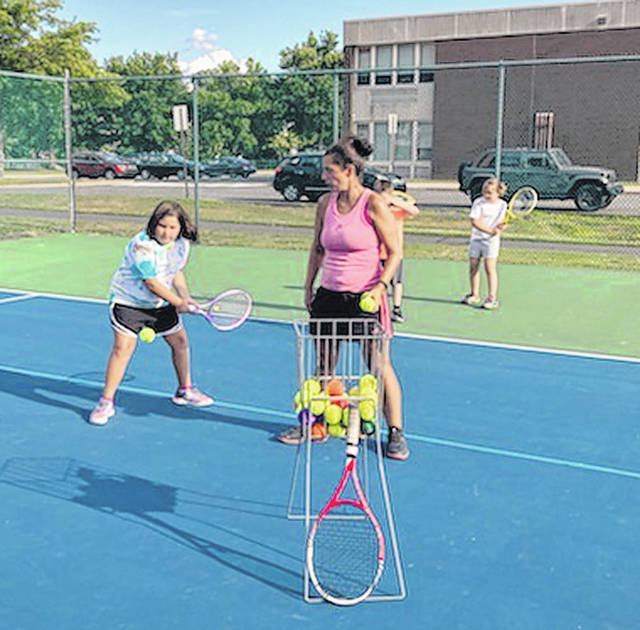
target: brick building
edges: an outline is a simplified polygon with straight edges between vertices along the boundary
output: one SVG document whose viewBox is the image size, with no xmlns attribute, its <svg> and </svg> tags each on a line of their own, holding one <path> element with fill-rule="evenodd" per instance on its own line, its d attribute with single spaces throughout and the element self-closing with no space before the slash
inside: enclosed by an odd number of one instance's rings
<svg viewBox="0 0 640 630">
<path fill-rule="evenodd" d="M 499 72 L 496 61 L 509 60 L 504 71 L 503 146 L 528 146 L 550 142 L 565 149 L 576 162 L 614 167 L 621 179 L 638 179 L 638 149 L 640 134 L 640 0 L 616 0 L 609 2 L 574 4 L 346 21 L 344 25 L 345 64 L 357 70 L 345 83 L 344 126 L 370 139 L 376 148 L 372 163 L 410 177 L 453 179 L 460 161 L 473 158 L 484 149 L 495 145 L 499 94 Z M 637 59 L 580 63 L 540 63 L 544 60 L 597 57 L 612 55 L 638 55 Z M 536 60 L 536 64 L 512 65 L 512 60 Z M 489 62 L 491 67 L 481 67 L 480 62 Z"/>
</svg>

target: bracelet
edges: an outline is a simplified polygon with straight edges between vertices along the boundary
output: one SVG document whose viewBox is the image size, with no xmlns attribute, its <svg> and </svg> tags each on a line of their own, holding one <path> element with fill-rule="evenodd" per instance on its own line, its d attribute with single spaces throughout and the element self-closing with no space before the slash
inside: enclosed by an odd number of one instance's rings
<svg viewBox="0 0 640 630">
<path fill-rule="evenodd" d="M 381 279 L 377 282 L 383 284 L 386 290 L 390 289 L 388 283 Z"/>
</svg>

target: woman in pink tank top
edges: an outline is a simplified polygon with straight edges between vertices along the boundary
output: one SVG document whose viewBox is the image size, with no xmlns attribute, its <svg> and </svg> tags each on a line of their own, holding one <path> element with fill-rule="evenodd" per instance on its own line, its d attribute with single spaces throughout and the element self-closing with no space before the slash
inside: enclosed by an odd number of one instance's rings
<svg viewBox="0 0 640 630">
<path fill-rule="evenodd" d="M 401 251 L 396 223 L 387 203 L 376 193 L 364 187 L 360 179 L 365 159 L 373 150 L 368 142 L 355 136 L 347 136 L 329 149 L 323 157 L 323 178 L 331 188 L 331 192 L 322 196 L 318 202 L 313 242 L 308 261 L 305 286 L 305 304 L 313 319 L 362 318 L 366 316 L 358 305 L 363 291 L 369 291 L 380 306 L 377 316 L 388 335 L 392 336 L 388 297 L 389 284 L 401 259 Z M 388 353 L 384 358 L 384 406 L 389 432 L 386 453 L 388 457 L 403 460 L 408 458 L 409 452 L 402 430 L 402 391 Z M 280 441 L 287 443 L 299 443 L 304 439 L 300 426 L 288 430 L 279 436 Z M 380 262 L 381 244 L 386 248 L 388 255 L 384 270 Z M 313 287 L 320 268 L 323 272 L 320 286 L 314 294 Z M 312 435 L 313 439 L 323 439 L 324 435 Z"/>
</svg>

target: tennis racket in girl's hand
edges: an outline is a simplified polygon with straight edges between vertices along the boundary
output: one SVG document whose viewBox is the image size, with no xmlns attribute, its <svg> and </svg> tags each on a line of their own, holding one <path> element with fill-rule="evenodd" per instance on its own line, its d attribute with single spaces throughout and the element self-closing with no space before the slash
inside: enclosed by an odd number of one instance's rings
<svg viewBox="0 0 640 630">
<path fill-rule="evenodd" d="M 517 190 L 511 198 L 508 204 L 504 222 L 507 225 L 511 220 L 528 216 L 536 207 L 538 200 L 538 194 L 536 190 L 529 186 L 523 186 Z"/>
<path fill-rule="evenodd" d="M 341 606 L 354 605 L 366 599 L 373 591 L 380 579 L 384 568 L 385 546 L 381 528 L 363 493 L 357 474 L 357 460 L 360 431 L 360 418 L 357 404 L 350 403 L 347 436 L 346 461 L 340 481 L 329 501 L 319 514 L 309 533 L 306 545 L 306 564 L 312 583 L 321 596 L 328 602 Z M 350 478 L 355 492 L 355 499 L 341 497 Z"/>
<path fill-rule="evenodd" d="M 232 330 L 244 323 L 249 316 L 251 312 L 253 301 L 251 295 L 247 292 L 241 289 L 229 289 L 217 295 L 211 300 L 204 304 L 190 304 L 188 308 L 190 312 L 201 315 L 213 326 L 219 330 L 224 331 Z"/>
</svg>

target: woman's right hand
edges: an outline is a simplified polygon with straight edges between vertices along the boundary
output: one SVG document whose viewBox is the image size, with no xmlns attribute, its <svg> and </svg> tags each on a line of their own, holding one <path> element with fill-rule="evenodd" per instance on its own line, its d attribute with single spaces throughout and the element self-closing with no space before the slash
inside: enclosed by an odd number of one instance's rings
<svg viewBox="0 0 640 630">
<path fill-rule="evenodd" d="M 309 286 L 305 288 L 305 306 L 309 312 L 310 314 L 311 310 L 311 305 L 313 301 L 314 295 L 313 288 Z"/>
</svg>

